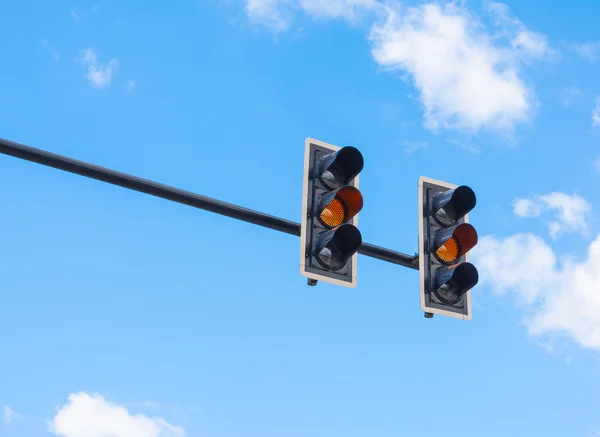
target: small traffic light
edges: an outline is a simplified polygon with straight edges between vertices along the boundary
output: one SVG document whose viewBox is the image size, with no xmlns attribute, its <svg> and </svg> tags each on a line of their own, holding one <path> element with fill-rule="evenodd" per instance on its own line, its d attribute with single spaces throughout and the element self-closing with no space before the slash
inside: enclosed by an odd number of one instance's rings
<svg viewBox="0 0 600 437">
<path fill-rule="evenodd" d="M 478 237 L 475 229 L 468 221 L 468 213 L 476 206 L 476 196 L 472 189 L 466 186 L 460 186 L 420 176 L 418 189 L 419 229 L 419 260 L 421 308 L 429 319 L 434 313 L 471 321 L 472 317 L 471 304 L 471 290 L 478 282 L 478 272 L 474 265 L 468 262 L 469 252 L 477 243 Z"/>
<path fill-rule="evenodd" d="M 362 236 L 357 227 L 358 215 L 363 206 L 363 197 L 358 188 L 359 174 L 364 164 L 363 156 L 358 149 L 349 146 L 341 148 L 315 139 L 308 138 L 305 143 L 305 152 L 300 249 L 300 273 L 308 278 L 308 285 L 316 285 L 318 280 L 349 287 L 356 287 L 357 277 L 357 252 L 362 244 Z"/>
</svg>

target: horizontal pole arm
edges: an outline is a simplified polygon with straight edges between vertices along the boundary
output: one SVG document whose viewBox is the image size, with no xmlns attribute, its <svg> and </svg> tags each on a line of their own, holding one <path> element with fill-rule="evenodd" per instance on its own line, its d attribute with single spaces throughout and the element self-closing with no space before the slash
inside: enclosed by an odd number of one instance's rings
<svg viewBox="0 0 600 437">
<path fill-rule="evenodd" d="M 0 138 L 0 153 L 79 175 L 183 204 L 258 225 L 292 235 L 300 236 L 300 224 L 292 221 L 287 220 L 190 192 L 85 162 Z M 364 242 L 359 250 L 361 254 L 382 260 L 418 270 L 418 257 L 411 256 L 369 244 Z"/>
<path fill-rule="evenodd" d="M 418 263 L 419 259 L 418 255 L 409 255 L 367 243 L 363 243 L 357 253 L 367 256 L 416 270 L 420 269 Z"/>
<path fill-rule="evenodd" d="M 0 153 L 40 164 L 126 188 L 194 207 L 273 229 L 293 235 L 300 235 L 300 229 L 298 224 L 293 222 L 200 195 L 176 188 L 92 164 L 6 140 L 0 139 Z"/>
</svg>

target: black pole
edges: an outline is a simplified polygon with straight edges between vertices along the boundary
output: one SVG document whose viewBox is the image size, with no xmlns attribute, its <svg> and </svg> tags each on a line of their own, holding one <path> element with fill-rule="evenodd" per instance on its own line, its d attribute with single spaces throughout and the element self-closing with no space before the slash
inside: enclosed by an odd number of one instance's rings
<svg viewBox="0 0 600 437">
<path fill-rule="evenodd" d="M 46 151 L 0 138 L 0 153 L 101 181 L 194 207 L 258 225 L 296 236 L 300 236 L 300 224 L 204 196 L 113 170 Z M 366 243 L 363 243 L 358 252 L 364 255 L 418 270 L 418 257 L 408 255 Z"/>
<path fill-rule="evenodd" d="M 402 253 L 367 243 L 363 243 L 357 253 L 367 256 L 382 260 L 416 270 L 419 270 L 418 260 L 419 260 L 418 254 L 413 256 Z"/>
</svg>

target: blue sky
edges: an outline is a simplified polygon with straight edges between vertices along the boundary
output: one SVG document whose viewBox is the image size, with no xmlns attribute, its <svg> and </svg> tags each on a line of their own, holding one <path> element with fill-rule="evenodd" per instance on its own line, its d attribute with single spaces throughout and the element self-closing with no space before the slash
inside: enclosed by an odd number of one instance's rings
<svg viewBox="0 0 600 437">
<path fill-rule="evenodd" d="M 523 2 L 383 3 L 373 0 L 246 0 L 195 2 L 47 2 L 22 0 L 0 6 L 0 136 L 293 220 L 300 221 L 304 140 L 308 137 L 360 148 L 366 161 L 360 184 L 366 203 L 359 216 L 364 241 L 413 254 L 417 247 L 417 180 L 423 175 L 473 187 L 479 202 L 470 217 L 481 238 L 472 255 L 482 280 L 474 290 L 474 320 L 467 322 L 441 317 L 425 320 L 419 306 L 418 272 L 360 256 L 356 290 L 324 284 L 309 288 L 298 272 L 298 238 L 12 158 L 0 157 L 2 288 L 0 292 L 0 435 L 4 437 L 57 436 L 70 437 L 437 436 L 600 436 L 598 397 L 600 390 L 600 225 L 596 211 L 600 206 L 600 38 L 598 1 Z"/>
</svg>

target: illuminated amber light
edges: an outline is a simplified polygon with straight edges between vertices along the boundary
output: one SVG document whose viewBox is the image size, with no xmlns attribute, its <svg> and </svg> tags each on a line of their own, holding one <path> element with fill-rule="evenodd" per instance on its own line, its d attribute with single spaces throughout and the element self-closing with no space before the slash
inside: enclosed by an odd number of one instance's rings
<svg viewBox="0 0 600 437">
<path fill-rule="evenodd" d="M 459 247 L 457 239 L 454 237 L 449 238 L 442 246 L 437 249 L 436 254 L 439 259 L 445 262 L 451 262 L 459 257 Z"/>
<path fill-rule="evenodd" d="M 340 225 L 345 221 L 346 215 L 346 209 L 344 204 L 337 198 L 334 198 L 320 214 L 320 218 L 325 225 L 332 227 L 336 227 Z"/>
</svg>

